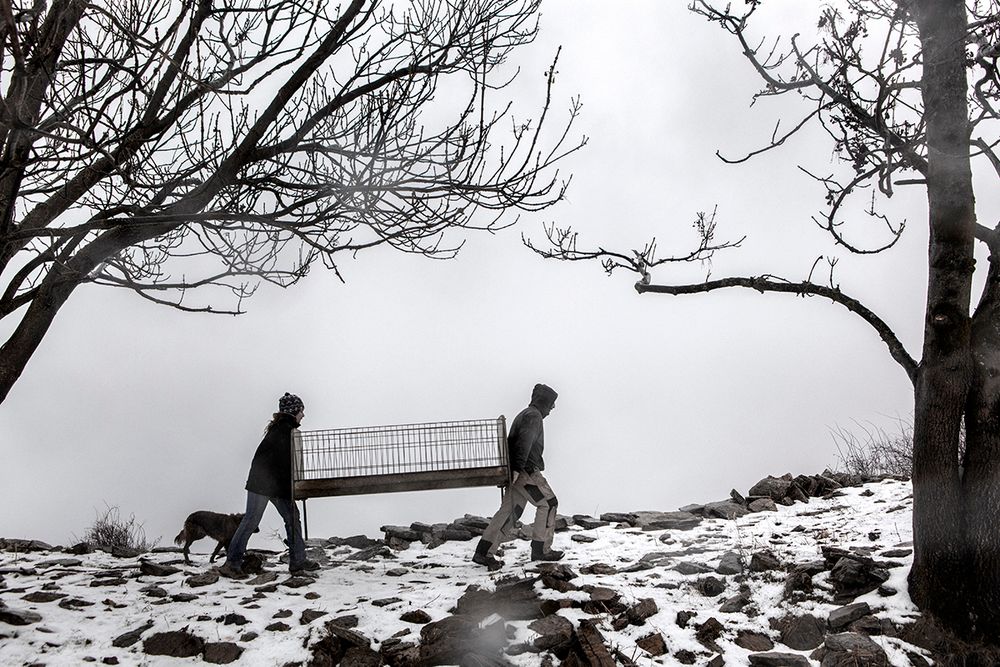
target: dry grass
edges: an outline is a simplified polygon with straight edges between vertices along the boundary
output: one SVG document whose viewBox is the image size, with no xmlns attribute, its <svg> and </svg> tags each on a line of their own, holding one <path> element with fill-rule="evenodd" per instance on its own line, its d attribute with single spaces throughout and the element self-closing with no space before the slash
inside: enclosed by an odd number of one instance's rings
<svg viewBox="0 0 1000 667">
<path fill-rule="evenodd" d="M 895 433 L 870 424 L 866 425 L 856 422 L 854 430 L 840 427 L 830 430 L 838 451 L 839 469 L 850 474 L 867 476 L 890 475 L 908 477 L 912 474 L 913 448 L 913 432 L 911 423 L 901 419 L 897 421 L 898 429 Z"/>
<path fill-rule="evenodd" d="M 130 514 L 127 519 L 122 517 L 119 508 L 115 506 L 106 506 L 104 513 L 97 516 L 94 522 L 84 533 L 82 541 L 92 546 L 112 549 L 116 548 L 148 552 L 158 543 L 158 539 L 151 542 L 147 539 L 142 523 L 137 522 L 134 514 Z"/>
</svg>

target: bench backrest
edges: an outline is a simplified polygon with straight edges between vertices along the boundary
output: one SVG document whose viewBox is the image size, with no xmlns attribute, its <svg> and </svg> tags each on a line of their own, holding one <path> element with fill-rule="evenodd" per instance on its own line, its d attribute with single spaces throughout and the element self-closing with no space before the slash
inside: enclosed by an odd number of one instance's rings
<svg viewBox="0 0 1000 667">
<path fill-rule="evenodd" d="M 502 486 L 510 479 L 505 417 L 493 419 L 457 421 L 305 431 L 295 431 L 293 438 L 293 492 L 296 499 L 323 496 L 350 495 L 477 486 Z"/>
</svg>

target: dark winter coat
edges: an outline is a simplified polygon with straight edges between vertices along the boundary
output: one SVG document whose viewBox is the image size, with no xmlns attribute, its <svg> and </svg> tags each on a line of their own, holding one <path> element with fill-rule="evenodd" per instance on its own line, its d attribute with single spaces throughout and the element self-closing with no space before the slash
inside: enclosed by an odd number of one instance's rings
<svg viewBox="0 0 1000 667">
<path fill-rule="evenodd" d="M 272 498 L 292 499 L 292 474 L 291 465 L 292 431 L 299 426 L 294 416 L 279 412 L 269 426 L 254 455 L 245 489 Z"/>
<path fill-rule="evenodd" d="M 545 469 L 543 457 L 544 443 L 543 417 L 538 408 L 533 405 L 529 405 L 514 418 L 508 434 L 508 447 L 512 471 L 518 472 L 532 472 Z"/>
</svg>

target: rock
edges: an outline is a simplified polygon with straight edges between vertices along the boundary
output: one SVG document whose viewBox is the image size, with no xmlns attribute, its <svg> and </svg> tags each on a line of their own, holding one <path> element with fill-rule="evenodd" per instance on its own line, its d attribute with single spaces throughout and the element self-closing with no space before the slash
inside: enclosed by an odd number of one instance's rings
<svg viewBox="0 0 1000 667">
<path fill-rule="evenodd" d="M 910 556 L 912 553 L 912 549 L 892 549 L 882 552 L 880 555 L 885 558 L 904 558 Z"/>
<path fill-rule="evenodd" d="M 378 599 L 371 601 L 371 605 L 377 607 L 384 607 L 401 602 L 402 602 L 402 599 L 395 597 L 386 598 Z"/>
<path fill-rule="evenodd" d="M 335 547 L 348 546 L 357 549 L 366 549 L 371 547 L 383 545 L 382 540 L 373 539 L 361 534 L 344 538 L 332 537 L 327 540 L 327 546 Z"/>
<path fill-rule="evenodd" d="M 644 624 L 647 619 L 656 614 L 659 610 L 655 602 L 652 598 L 646 598 L 630 608 L 626 612 L 626 616 L 630 624 L 638 626 Z"/>
<path fill-rule="evenodd" d="M 690 530 L 701 524 L 702 518 L 689 512 L 679 511 L 677 512 L 635 512 L 635 524 L 644 531 L 663 530 Z"/>
<path fill-rule="evenodd" d="M 858 596 L 875 590 L 890 578 L 887 571 L 877 567 L 872 563 L 852 557 L 842 557 L 836 563 L 830 573 L 829 579 L 836 593 L 834 602 L 845 602 L 853 599 Z"/>
<path fill-rule="evenodd" d="M 696 626 L 696 639 L 703 645 L 712 650 L 717 651 L 721 649 L 714 643 L 723 633 L 724 627 L 716 618 L 711 617 L 703 623 Z"/>
<path fill-rule="evenodd" d="M 775 501 L 785 498 L 792 483 L 790 480 L 768 476 L 755 484 L 748 492 L 747 496 L 761 496 L 768 497 Z"/>
<path fill-rule="evenodd" d="M 612 656 L 606 644 L 605 639 L 593 620 L 584 618 L 580 620 L 579 627 L 575 633 L 571 644 L 572 651 L 569 657 L 578 660 L 575 664 L 593 667 L 616 667 L 617 663 Z"/>
<path fill-rule="evenodd" d="M 725 583 L 717 578 L 712 576 L 708 576 L 701 579 L 695 583 L 695 587 L 700 593 L 706 597 L 715 597 L 721 594 L 725 591 Z"/>
<path fill-rule="evenodd" d="M 609 523 L 624 523 L 632 525 L 638 525 L 637 514 L 633 513 L 618 513 L 610 512 L 608 513 L 604 513 L 600 515 L 600 519 Z"/>
<path fill-rule="evenodd" d="M 797 569 L 787 576 L 784 583 L 783 597 L 787 600 L 796 592 L 810 593 L 813 589 L 812 576 L 806 572 Z"/>
<path fill-rule="evenodd" d="M 74 555 L 85 555 L 93 552 L 91 545 L 85 542 L 81 542 L 65 549 L 64 552 Z"/>
<path fill-rule="evenodd" d="M 734 613 L 742 611 L 751 601 L 749 596 L 746 592 L 741 592 L 735 596 L 729 598 L 719 607 L 719 611 L 723 613 Z"/>
<path fill-rule="evenodd" d="M 90 587 L 108 587 L 123 586 L 127 584 L 126 578 L 114 576 L 106 576 L 104 577 L 99 577 L 90 582 Z"/>
<path fill-rule="evenodd" d="M 206 572 L 186 578 L 185 584 L 193 588 L 206 586 L 214 584 L 219 581 L 219 575 L 214 572 Z"/>
<path fill-rule="evenodd" d="M 42 616 L 34 612 L 27 610 L 22 610 L 0 605 L 0 623 L 17 626 L 25 626 L 42 621 Z"/>
<path fill-rule="evenodd" d="M 694 563 L 689 561 L 683 561 L 670 569 L 687 576 L 698 574 L 705 574 L 716 571 L 714 569 L 706 565 L 698 563 Z"/>
<path fill-rule="evenodd" d="M 67 609 L 77 609 L 94 605 L 94 602 L 77 598 L 67 598 L 60 601 L 58 605 L 60 608 Z"/>
<path fill-rule="evenodd" d="M 357 627 L 359 620 L 356 615 L 342 615 L 327 621 L 326 626 L 328 630 L 331 625 L 344 629 L 351 629 Z"/>
<path fill-rule="evenodd" d="M 175 575 L 181 572 L 179 568 L 168 565 L 164 565 L 149 561 L 141 560 L 139 569 L 141 574 L 149 576 L 163 577 Z"/>
<path fill-rule="evenodd" d="M 163 655 L 182 658 L 198 656 L 204 651 L 205 641 L 184 629 L 177 631 L 171 631 L 156 633 L 143 642 L 143 651 L 148 655 Z"/>
<path fill-rule="evenodd" d="M 136 558 L 142 554 L 143 552 L 137 549 L 120 546 L 113 546 L 109 548 L 98 545 L 100 546 L 97 547 L 109 553 L 114 557 L 122 559 L 129 559 Z"/>
<path fill-rule="evenodd" d="M 687 611 L 683 611 L 683 610 L 678 612 L 676 616 L 675 623 L 681 628 L 686 628 L 691 619 L 696 615 L 694 612 Z"/>
<path fill-rule="evenodd" d="M 348 648 L 343 657 L 339 663 L 339 667 L 379 667 L 383 664 L 381 654 L 368 647 L 355 647 Z"/>
<path fill-rule="evenodd" d="M 595 529 L 609 525 L 608 521 L 599 520 L 587 515 L 573 515 L 573 520 L 575 524 L 586 530 Z"/>
<path fill-rule="evenodd" d="M 595 563 L 588 566 L 584 566 L 579 569 L 582 574 L 593 575 L 613 575 L 618 573 L 618 569 L 613 566 L 602 563 Z"/>
<path fill-rule="evenodd" d="M 45 591 L 36 591 L 23 596 L 21 599 L 31 603 L 46 603 L 65 598 L 68 594 Z"/>
<path fill-rule="evenodd" d="M 825 636 L 825 624 L 817 618 L 809 614 L 796 617 L 787 617 L 777 623 L 777 628 L 780 632 L 780 642 L 792 649 L 802 651 L 815 649 L 823 643 Z"/>
<path fill-rule="evenodd" d="M 328 612 L 320 610 L 307 609 L 302 611 L 299 621 L 300 625 L 307 625 L 320 618 L 327 615 Z"/>
<path fill-rule="evenodd" d="M 793 481 L 790 486 L 786 497 L 798 502 L 808 503 L 809 497 L 798 484 Z"/>
<path fill-rule="evenodd" d="M 278 573 L 271 571 L 266 571 L 246 581 L 248 586 L 257 587 L 272 583 L 278 579 Z"/>
<path fill-rule="evenodd" d="M 387 542 L 392 538 L 394 538 L 410 542 L 415 541 L 419 541 L 420 535 L 417 531 L 411 530 L 409 527 L 401 526 L 386 525 L 381 527 L 380 531 L 384 532 L 386 537 Z"/>
<path fill-rule="evenodd" d="M 414 522 L 410 524 L 409 529 L 419 534 L 430 533 L 434 532 L 433 526 L 425 523 L 419 522 Z"/>
<path fill-rule="evenodd" d="M 478 530 L 480 533 L 486 529 L 489 525 L 490 519 L 477 515 L 465 514 L 462 518 L 458 519 L 454 522 L 473 530 Z"/>
<path fill-rule="evenodd" d="M 781 563 L 772 553 L 765 551 L 753 553 L 750 563 L 749 568 L 751 572 L 761 572 L 777 570 L 781 570 Z"/>
<path fill-rule="evenodd" d="M 457 612 L 477 622 L 495 613 L 507 620 L 533 620 L 543 616 L 542 602 L 533 584 L 540 578 L 536 576 L 514 580 L 498 585 L 494 591 L 487 591 L 471 585 L 459 599 L 456 606 Z"/>
<path fill-rule="evenodd" d="M 749 659 L 751 667 L 811 667 L 812 663 L 803 655 L 779 652 L 765 652 L 761 653 L 749 654 Z"/>
<path fill-rule="evenodd" d="M 406 575 L 409 571 L 408 569 L 399 567 L 401 568 L 393 568 L 386 571 L 385 574 L 387 576 L 396 577 L 400 577 Z"/>
<path fill-rule="evenodd" d="M 346 560 L 355 561 L 369 561 L 373 560 L 377 557 L 381 557 L 395 559 L 395 555 L 387 545 L 378 541 L 375 545 L 363 548 L 346 558 Z"/>
<path fill-rule="evenodd" d="M 53 568 L 72 568 L 82 566 L 82 560 L 74 558 L 59 558 L 57 559 L 52 559 L 39 562 L 34 565 L 34 568 L 40 570 L 45 570 Z"/>
<path fill-rule="evenodd" d="M 52 546 L 39 540 L 32 540 L 12 538 L 0 538 L 0 550 L 4 551 L 20 553 L 41 552 L 48 552 L 54 549 Z"/>
<path fill-rule="evenodd" d="M 590 597 L 590 601 L 595 602 L 607 602 L 619 599 L 620 595 L 617 591 L 606 587 L 594 586 L 589 589 Z"/>
<path fill-rule="evenodd" d="M 569 537 L 572 541 L 580 543 L 591 543 L 598 539 L 592 536 L 581 533 L 575 533 Z"/>
<path fill-rule="evenodd" d="M 742 574 L 743 570 L 743 565 L 741 556 L 737 552 L 728 551 L 721 557 L 719 565 L 715 567 L 715 572 L 724 575 L 735 575 Z"/>
<path fill-rule="evenodd" d="M 459 616 L 450 616 L 438 621 L 424 625 L 420 632 L 421 642 L 419 649 L 420 664 L 435 665 L 439 664 L 484 665 L 497 664 L 502 654 L 502 649 L 506 644 L 506 630 L 503 622 L 494 623 L 479 629 L 478 624 L 465 617 Z"/>
<path fill-rule="evenodd" d="M 667 647 L 664 639 L 661 633 L 656 632 L 637 640 L 636 644 L 650 655 L 654 657 L 664 655 L 667 651 Z"/>
<path fill-rule="evenodd" d="M 324 628 L 327 633 L 338 638 L 352 646 L 365 647 L 370 647 L 371 641 L 359 632 L 346 628 L 341 625 L 335 619 L 325 623 Z"/>
<path fill-rule="evenodd" d="M 475 538 L 477 535 L 473 532 L 469 530 L 460 528 L 448 528 L 443 531 L 440 534 L 441 539 L 448 541 L 469 541 Z"/>
<path fill-rule="evenodd" d="M 242 626 L 251 623 L 248 619 L 240 614 L 234 613 L 228 613 L 216 619 L 217 622 L 221 622 L 225 625 L 231 625 Z"/>
<path fill-rule="evenodd" d="M 823 656 L 821 662 L 821 667 L 886 667 L 890 665 L 887 655 L 883 648 L 866 636 L 854 633 L 841 633 L 827 636 L 824 645 Z"/>
<path fill-rule="evenodd" d="M 867 602 L 861 602 L 843 606 L 830 612 L 827 622 L 830 628 L 835 631 L 839 631 L 854 622 L 870 614 L 871 609 Z"/>
<path fill-rule="evenodd" d="M 204 650 L 203 661 L 212 664 L 227 664 L 235 662 L 240 659 L 244 649 L 232 642 L 209 642 L 204 645 Z"/>
<path fill-rule="evenodd" d="M 195 594 L 187 593 L 171 594 L 170 599 L 174 602 L 180 602 L 180 603 L 193 601 L 199 597 Z"/>
<path fill-rule="evenodd" d="M 291 626 L 281 621 L 278 621 L 265 626 L 265 630 L 275 632 L 285 632 L 290 630 Z"/>
<path fill-rule="evenodd" d="M 681 649 L 676 652 L 674 656 L 679 664 L 686 665 L 694 665 L 697 660 L 697 655 L 692 651 L 685 649 Z"/>
<path fill-rule="evenodd" d="M 532 643 L 536 648 L 542 651 L 548 651 L 568 643 L 573 635 L 573 624 L 567 619 L 557 614 L 553 614 L 544 618 L 533 621 L 527 627 L 539 635 Z"/>
<path fill-rule="evenodd" d="M 577 589 L 576 585 L 571 582 L 562 580 L 545 574 L 541 579 L 543 586 L 561 593 L 566 593 Z"/>
<path fill-rule="evenodd" d="M 734 642 L 736 645 L 753 652 L 762 652 L 771 651 L 774 647 L 773 641 L 766 635 L 762 633 L 745 630 L 740 630 Z"/>
<path fill-rule="evenodd" d="M 400 620 L 408 623 L 421 624 L 426 624 L 432 620 L 430 616 L 426 611 L 417 609 L 419 610 L 412 610 L 404 613 L 400 616 Z"/>
<path fill-rule="evenodd" d="M 154 626 L 152 621 L 146 621 L 143 625 L 118 636 L 111 640 L 111 645 L 117 648 L 127 648 L 133 645 L 142 637 L 142 633 Z"/>
<path fill-rule="evenodd" d="M 746 507 L 729 501 L 722 501 L 705 504 L 703 511 L 704 516 L 712 518 L 719 518 L 728 520 L 732 520 L 744 516 L 749 513 Z"/>
<path fill-rule="evenodd" d="M 774 501 L 770 498 L 760 498 L 752 501 L 748 504 L 747 508 L 751 513 L 764 512 L 777 512 L 777 507 Z"/>
<path fill-rule="evenodd" d="M 644 555 L 635 563 L 619 571 L 624 572 L 635 572 L 647 570 L 656 567 L 664 567 L 668 565 L 672 562 L 672 556 L 664 552 L 651 552 Z"/>
</svg>

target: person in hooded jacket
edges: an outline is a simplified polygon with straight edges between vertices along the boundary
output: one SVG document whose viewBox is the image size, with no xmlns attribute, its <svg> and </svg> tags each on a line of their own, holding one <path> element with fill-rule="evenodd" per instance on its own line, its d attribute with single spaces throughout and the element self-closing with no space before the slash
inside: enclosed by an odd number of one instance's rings
<svg viewBox="0 0 1000 667">
<path fill-rule="evenodd" d="M 242 569 L 242 563 L 251 534 L 256 531 L 268 503 L 274 505 L 284 521 L 289 549 L 289 572 L 294 573 L 319 569 L 319 564 L 306 558 L 298 509 L 292 497 L 292 474 L 291 463 L 293 430 L 298 428 L 304 416 L 304 404 L 298 396 L 286 392 L 279 400 L 278 408 L 266 430 L 264 437 L 256 449 L 251 465 L 246 485 L 247 503 L 245 515 L 227 547 L 227 560 L 219 569 L 219 573 L 230 578 L 243 578 L 247 576 Z"/>
<path fill-rule="evenodd" d="M 543 456 L 544 444 L 543 420 L 554 409 L 557 393 L 545 384 L 536 384 L 533 389 L 530 404 L 514 418 L 508 436 L 508 449 L 513 479 L 499 509 L 484 532 L 472 559 L 476 563 L 486 566 L 490 571 L 499 569 L 504 563 L 494 557 L 500 542 L 510 538 L 515 523 L 521 516 L 528 503 L 536 507 L 531 540 L 531 561 L 555 561 L 563 558 L 564 552 L 551 549 L 554 534 L 558 501 L 542 472 L 545 468 Z"/>
</svg>

